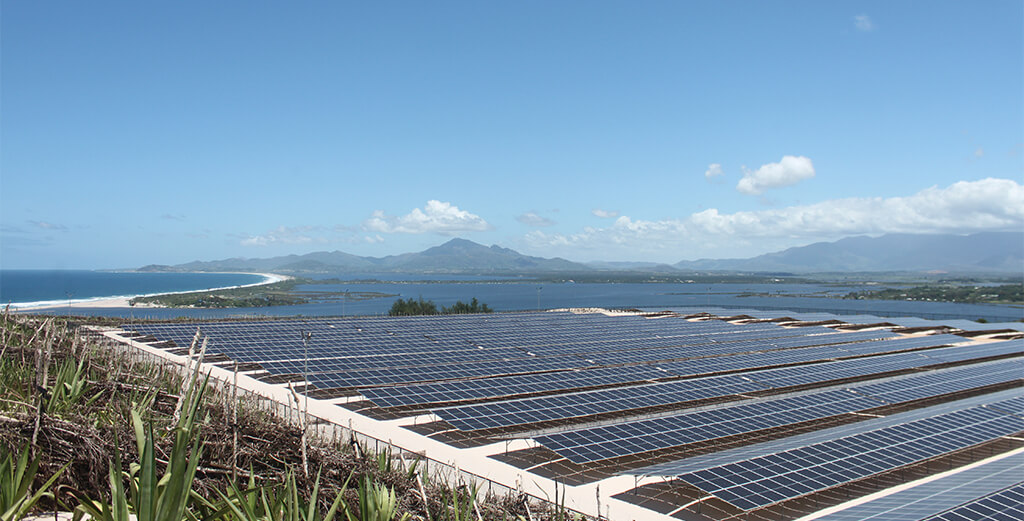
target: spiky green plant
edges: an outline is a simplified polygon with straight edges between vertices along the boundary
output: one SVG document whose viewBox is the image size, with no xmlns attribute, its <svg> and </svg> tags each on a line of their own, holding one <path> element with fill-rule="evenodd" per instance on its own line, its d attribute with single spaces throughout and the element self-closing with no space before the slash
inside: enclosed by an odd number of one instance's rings
<svg viewBox="0 0 1024 521">
<path fill-rule="evenodd" d="M 0 463 L 0 520 L 6 521 L 23 519 L 42 498 L 47 497 L 52 499 L 53 495 L 49 490 L 58 478 L 68 467 L 70 463 L 66 465 L 53 474 L 35 493 L 31 493 L 31 486 L 38 472 L 39 464 L 39 457 L 29 458 L 29 447 L 27 444 L 22 450 L 16 460 L 13 455 L 2 449 L 3 459 Z"/>
<path fill-rule="evenodd" d="M 364 477 L 360 484 L 358 491 L 359 505 L 358 517 L 346 506 L 344 510 L 348 521 L 393 521 L 398 511 L 398 503 L 397 496 L 393 488 L 371 481 L 368 477 Z M 406 521 L 410 518 L 410 513 L 404 513 L 398 521 Z"/>
<path fill-rule="evenodd" d="M 322 475 L 318 472 L 309 500 L 303 501 L 293 473 L 289 472 L 282 484 L 257 487 L 254 479 L 251 475 L 248 486 L 245 490 L 241 490 L 232 482 L 226 495 L 218 490 L 221 497 L 220 509 L 217 515 L 229 514 L 238 521 L 334 521 L 340 508 L 345 508 L 343 497 L 351 477 L 351 473 L 337 493 L 333 502 L 326 513 L 322 516 L 318 508 L 320 491 L 320 479 Z"/>
<path fill-rule="evenodd" d="M 137 521 L 179 521 L 196 518 L 188 506 L 196 499 L 191 489 L 202 450 L 198 433 L 199 427 L 197 417 L 209 376 L 204 381 L 195 380 L 183 397 L 183 411 L 173 430 L 175 438 L 164 473 L 158 478 L 159 467 L 154 448 L 154 436 L 152 424 L 144 424 L 137 406 L 132 410 L 131 415 L 140 462 L 130 465 L 128 475 L 129 493 L 125 495 L 121 456 L 115 442 L 114 456 L 109 475 L 111 490 L 111 504 L 80 496 L 78 511 L 88 514 L 98 521 L 128 521 L 129 512 L 135 514 Z"/>
<path fill-rule="evenodd" d="M 73 407 L 87 407 L 96 401 L 102 393 L 97 391 L 93 396 L 85 398 L 89 389 L 88 376 L 85 372 L 84 359 L 76 364 L 72 359 L 66 359 L 57 369 L 53 385 L 49 390 L 50 395 L 47 404 L 46 412 L 55 415 L 65 412 Z"/>
</svg>

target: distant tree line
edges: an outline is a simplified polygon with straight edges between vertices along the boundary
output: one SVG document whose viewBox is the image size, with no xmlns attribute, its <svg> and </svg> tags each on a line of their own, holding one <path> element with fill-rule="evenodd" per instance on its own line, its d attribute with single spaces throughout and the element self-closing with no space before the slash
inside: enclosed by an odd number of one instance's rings
<svg viewBox="0 0 1024 521">
<path fill-rule="evenodd" d="M 484 313 L 492 313 L 493 309 L 486 304 L 482 304 L 474 297 L 468 304 L 459 300 L 451 306 L 447 307 L 442 306 L 439 311 L 437 306 L 433 301 L 425 300 L 421 297 L 417 300 L 410 298 L 406 300 L 398 299 L 393 305 L 389 311 L 389 316 L 402 316 L 425 315 Z"/>
</svg>

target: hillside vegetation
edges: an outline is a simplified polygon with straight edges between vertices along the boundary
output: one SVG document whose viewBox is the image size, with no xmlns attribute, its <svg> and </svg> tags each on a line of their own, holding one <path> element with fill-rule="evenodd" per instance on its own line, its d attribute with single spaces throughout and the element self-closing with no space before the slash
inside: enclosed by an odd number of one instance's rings
<svg viewBox="0 0 1024 521">
<path fill-rule="evenodd" d="M 178 367 L 144 361 L 111 347 L 102 336 L 88 335 L 57 319 L 3 314 L 0 335 L 0 520 L 19 519 L 28 513 L 54 509 L 75 510 L 103 521 L 127 521 L 130 513 L 139 521 L 245 521 L 289 519 L 306 521 L 467 520 L 567 520 L 564 509 L 528 502 L 524 496 L 484 497 L 472 482 L 448 482 L 436 479 L 417 458 L 387 451 L 375 453 L 353 440 L 304 440 L 302 427 L 271 415 L 251 401 L 208 387 L 198 370 L 184 377 Z"/>
</svg>

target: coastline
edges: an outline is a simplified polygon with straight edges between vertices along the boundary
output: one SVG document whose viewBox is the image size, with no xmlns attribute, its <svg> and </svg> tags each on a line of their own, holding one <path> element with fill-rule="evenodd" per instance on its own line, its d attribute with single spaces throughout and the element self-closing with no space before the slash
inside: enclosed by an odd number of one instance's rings
<svg viewBox="0 0 1024 521">
<path fill-rule="evenodd" d="M 134 306 L 129 305 L 130 300 L 139 297 L 147 297 L 163 295 L 181 294 L 242 288 L 258 286 L 276 283 L 295 278 L 291 276 L 272 273 L 236 272 L 222 272 L 264 276 L 264 280 L 256 283 L 186 291 L 156 293 L 121 296 L 100 297 L 96 298 L 75 300 L 15 303 L 9 304 L 11 311 L 21 312 L 42 310 L 96 308 L 152 308 L 165 307 L 155 304 L 138 304 Z"/>
</svg>

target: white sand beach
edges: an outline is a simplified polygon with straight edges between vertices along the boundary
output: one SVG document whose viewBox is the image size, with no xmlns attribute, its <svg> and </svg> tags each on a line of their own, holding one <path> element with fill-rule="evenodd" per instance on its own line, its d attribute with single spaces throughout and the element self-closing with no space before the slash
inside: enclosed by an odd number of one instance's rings
<svg viewBox="0 0 1024 521">
<path fill-rule="evenodd" d="M 46 310 L 57 309 L 108 308 L 144 308 L 163 307 L 157 304 L 141 303 L 131 306 L 130 300 L 137 297 L 175 294 L 192 293 L 202 291 L 212 291 L 259 286 L 288 280 L 294 278 L 290 276 L 271 273 L 253 273 L 245 272 L 245 274 L 259 275 L 265 277 L 263 281 L 251 284 L 180 292 L 159 293 L 131 296 L 123 296 L 73 301 L 62 303 L 55 301 L 41 305 L 34 305 L 30 304 L 20 306 L 16 304 L 11 305 L 11 310 L 24 311 Z"/>
</svg>

